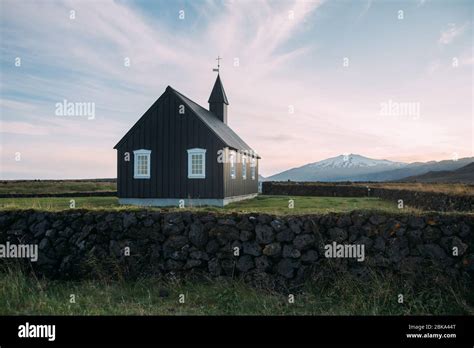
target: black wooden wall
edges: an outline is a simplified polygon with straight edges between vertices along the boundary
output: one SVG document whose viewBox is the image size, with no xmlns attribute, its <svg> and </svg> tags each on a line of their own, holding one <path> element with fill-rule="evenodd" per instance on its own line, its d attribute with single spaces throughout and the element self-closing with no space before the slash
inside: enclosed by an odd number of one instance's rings
<svg viewBox="0 0 474 348">
<path fill-rule="evenodd" d="M 160 98 L 147 112 L 143 118 L 132 128 L 123 141 L 117 148 L 117 162 L 118 171 L 117 176 L 118 194 L 120 198 L 224 198 L 223 181 L 223 169 L 222 164 L 217 163 L 217 151 L 225 146 L 222 142 L 200 119 L 185 108 L 185 115 L 179 114 L 179 107 L 183 104 L 179 98 L 171 92 L 166 91 Z M 187 150 L 193 148 L 206 148 L 206 179 L 188 179 L 188 155 Z M 133 150 L 146 149 L 151 150 L 151 179 L 133 179 Z M 126 162 L 123 157 L 126 152 L 130 152 L 130 161 Z"/>
</svg>

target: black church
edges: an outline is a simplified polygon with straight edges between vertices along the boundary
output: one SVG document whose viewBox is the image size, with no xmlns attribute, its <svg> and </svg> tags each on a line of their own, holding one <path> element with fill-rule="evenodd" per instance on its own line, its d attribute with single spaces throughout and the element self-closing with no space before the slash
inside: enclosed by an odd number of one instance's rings
<svg viewBox="0 0 474 348">
<path fill-rule="evenodd" d="M 256 197 L 258 190 L 258 167 L 260 157 L 227 124 L 229 102 L 218 74 L 209 99 L 209 110 L 199 105 L 168 85 L 165 91 L 116 145 L 117 155 L 117 187 L 119 203 L 149 206 L 195 206 L 208 205 L 223 206 L 231 202 Z"/>
</svg>

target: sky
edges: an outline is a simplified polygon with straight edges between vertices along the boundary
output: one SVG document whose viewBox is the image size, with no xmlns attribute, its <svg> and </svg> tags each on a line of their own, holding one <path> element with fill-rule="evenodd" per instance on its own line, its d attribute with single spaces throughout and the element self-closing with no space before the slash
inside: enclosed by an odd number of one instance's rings
<svg viewBox="0 0 474 348">
<path fill-rule="evenodd" d="M 473 79 L 473 2 L 468 0 L 354 1 L 266 1 L 248 0 L 196 1 L 22 0 L 0 0 L 0 179 L 116 178 L 116 153 L 113 147 L 169 85 L 206 108 L 215 77 L 216 56 L 222 57 L 220 74 L 229 102 L 228 123 L 261 157 L 259 173 L 265 176 L 341 154 L 355 153 L 372 158 L 406 162 L 451 159 L 474 156 Z M 89 113 L 69 113 L 59 107 L 65 103 L 87 103 Z"/>
</svg>

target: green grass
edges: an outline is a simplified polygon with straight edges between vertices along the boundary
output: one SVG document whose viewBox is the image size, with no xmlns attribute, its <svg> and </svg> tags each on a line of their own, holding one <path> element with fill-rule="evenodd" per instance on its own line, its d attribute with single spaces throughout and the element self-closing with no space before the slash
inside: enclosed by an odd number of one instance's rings
<svg viewBox="0 0 474 348">
<path fill-rule="evenodd" d="M 253 287 L 238 280 L 165 281 L 155 278 L 151 278 L 128 282 L 122 281 L 90 281 L 73 282 L 44 280 L 18 271 L 9 270 L 0 274 L 0 315 L 412 315 L 431 314 L 436 315 L 473 314 L 472 300 L 468 303 L 468 290 L 457 285 L 427 284 L 415 290 L 411 287 L 391 278 L 373 278 L 369 281 L 362 281 L 352 278 L 340 277 L 334 281 L 319 280 L 306 283 L 300 292 L 294 292 L 295 302 L 291 305 L 288 300 L 288 294 Z M 398 296 L 401 292 L 404 296 L 404 304 L 398 303 Z M 179 294 L 185 294 L 185 303 L 179 303 Z M 70 294 L 75 294 L 76 303 L 70 303 Z M 160 296 L 164 289 L 168 294 L 164 297 Z"/>
<path fill-rule="evenodd" d="M 39 198 L 0 198 L 0 209 L 32 209 L 52 211 L 65 210 L 70 209 L 71 200 L 75 200 L 75 209 L 112 209 L 119 208 L 118 199 L 115 197 L 43 197 Z"/>
<path fill-rule="evenodd" d="M 33 181 L 35 180 L 28 181 L 0 181 L 0 194 L 28 194 L 51 193 L 89 192 L 104 191 L 116 191 L 116 183 L 112 181 L 107 181 L 103 180 L 99 181 L 87 180 L 51 180 Z"/>
<path fill-rule="evenodd" d="M 337 212 L 345 212 L 355 210 L 378 210 L 394 212 L 400 212 L 395 203 L 381 200 L 377 198 L 352 198 L 330 197 L 282 196 L 259 196 L 254 199 L 233 203 L 223 208 L 211 207 L 186 207 L 187 210 L 200 211 L 233 212 L 261 212 L 280 215 L 291 214 L 304 214 Z M 119 205 L 117 197 L 78 197 L 74 198 L 60 197 L 46 198 L 4 198 L 0 199 L 0 209 L 32 209 L 52 211 L 65 210 L 70 209 L 71 199 L 75 199 L 75 209 L 107 209 L 111 210 L 132 209 L 140 209 L 139 207 Z M 291 198 L 294 202 L 294 208 L 290 209 L 288 204 Z"/>
</svg>

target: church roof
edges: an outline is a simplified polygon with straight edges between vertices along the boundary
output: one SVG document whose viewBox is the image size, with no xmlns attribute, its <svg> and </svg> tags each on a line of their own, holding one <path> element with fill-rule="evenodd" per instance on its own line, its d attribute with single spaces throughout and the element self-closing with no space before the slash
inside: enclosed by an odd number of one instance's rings
<svg viewBox="0 0 474 348">
<path fill-rule="evenodd" d="M 243 150 L 255 154 L 259 158 L 260 158 L 252 148 L 243 140 L 226 124 L 220 120 L 211 112 L 188 98 L 168 85 L 168 90 L 175 94 L 179 98 L 212 130 L 224 143 L 227 146 L 236 150 Z"/>
<path fill-rule="evenodd" d="M 226 94 L 224 89 L 219 75 L 218 75 L 213 88 L 211 92 L 211 94 L 208 101 L 210 103 L 224 103 L 228 105 L 229 105 Z"/>
<path fill-rule="evenodd" d="M 155 108 L 160 99 L 167 93 L 172 93 L 177 97 L 214 133 L 224 144 L 226 146 L 235 150 L 247 151 L 255 155 L 260 158 L 252 148 L 247 144 L 226 124 L 216 117 L 217 116 L 174 89 L 170 86 L 168 86 L 163 94 L 149 109 Z M 140 122 L 147 113 L 145 113 L 127 133 L 123 137 L 115 146 L 114 148 L 118 148 L 139 124 Z"/>
</svg>

